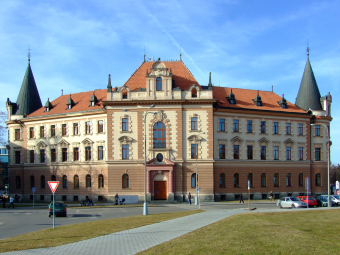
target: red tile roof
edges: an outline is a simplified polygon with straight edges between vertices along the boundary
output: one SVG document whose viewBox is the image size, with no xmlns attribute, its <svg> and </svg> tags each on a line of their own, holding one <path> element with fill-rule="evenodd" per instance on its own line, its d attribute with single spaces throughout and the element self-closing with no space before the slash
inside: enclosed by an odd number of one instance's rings
<svg viewBox="0 0 340 255">
<path fill-rule="evenodd" d="M 258 90 L 243 89 L 235 88 L 217 87 L 213 87 L 213 97 L 218 100 L 218 105 L 222 107 L 228 107 L 232 108 L 262 110 L 277 111 L 286 112 L 307 113 L 295 105 L 287 101 L 287 109 L 282 108 L 278 103 L 281 99 L 281 97 L 273 92 L 267 91 L 258 91 L 262 101 L 262 106 L 256 106 L 253 100 L 257 97 Z M 231 93 L 231 89 L 235 96 L 236 104 L 230 104 L 226 98 Z"/>
<path fill-rule="evenodd" d="M 70 94 L 64 95 L 61 96 L 52 101 L 51 100 L 52 108 L 49 112 L 46 112 L 44 106 L 26 117 L 49 116 L 47 115 L 61 114 L 78 112 L 90 110 L 98 110 L 103 108 L 102 101 L 105 101 L 107 97 L 107 89 L 102 89 L 100 90 L 95 90 L 94 94 L 97 98 L 97 103 L 92 108 L 90 105 L 90 99 L 93 94 L 93 91 L 84 92 L 72 94 L 71 97 L 74 103 L 73 107 L 71 109 L 67 109 L 67 105 L 66 104 L 70 96 Z"/>
</svg>

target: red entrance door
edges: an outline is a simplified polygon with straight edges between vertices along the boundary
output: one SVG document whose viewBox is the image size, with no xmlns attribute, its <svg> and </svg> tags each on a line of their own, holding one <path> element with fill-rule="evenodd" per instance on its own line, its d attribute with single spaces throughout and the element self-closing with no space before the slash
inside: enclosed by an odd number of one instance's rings
<svg viewBox="0 0 340 255">
<path fill-rule="evenodd" d="M 167 198 L 167 182 L 165 181 L 154 181 L 154 199 L 157 200 L 166 200 Z"/>
</svg>

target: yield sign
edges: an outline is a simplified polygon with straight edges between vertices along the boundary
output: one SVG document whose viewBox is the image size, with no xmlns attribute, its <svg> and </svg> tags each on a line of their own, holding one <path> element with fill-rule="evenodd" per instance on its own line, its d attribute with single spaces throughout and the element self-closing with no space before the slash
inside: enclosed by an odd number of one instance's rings
<svg viewBox="0 0 340 255">
<path fill-rule="evenodd" d="M 48 184 L 53 194 L 54 193 L 55 193 L 56 190 L 59 184 L 59 181 L 48 181 Z"/>
</svg>

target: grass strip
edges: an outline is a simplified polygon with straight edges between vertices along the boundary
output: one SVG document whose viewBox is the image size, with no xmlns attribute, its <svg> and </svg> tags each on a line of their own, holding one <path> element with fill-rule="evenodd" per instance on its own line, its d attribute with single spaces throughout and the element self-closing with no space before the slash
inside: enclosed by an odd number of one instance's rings
<svg viewBox="0 0 340 255">
<path fill-rule="evenodd" d="M 0 240 L 0 251 L 3 252 L 25 250 L 31 249 L 53 247 L 75 242 L 97 237 L 134 228 L 178 218 L 202 212 L 204 210 L 195 210 L 191 211 L 156 214 L 152 214 L 145 216 L 141 215 L 128 217 L 118 218 L 81 223 L 57 227 L 54 229 L 51 228 L 32 232 L 2 240 Z"/>
<path fill-rule="evenodd" d="M 339 216 L 339 210 L 328 210 L 306 211 L 301 210 L 293 212 L 261 213 L 235 215 L 162 244 L 151 248 L 146 251 L 139 253 L 143 255 L 148 254 L 209 254 L 338 254 L 340 249 L 340 245 L 338 241 L 339 231 L 337 224 L 337 220 Z"/>
</svg>

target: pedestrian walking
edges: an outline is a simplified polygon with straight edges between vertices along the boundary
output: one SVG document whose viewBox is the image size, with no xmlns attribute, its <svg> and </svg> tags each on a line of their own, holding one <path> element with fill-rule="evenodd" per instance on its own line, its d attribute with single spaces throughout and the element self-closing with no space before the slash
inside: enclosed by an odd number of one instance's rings
<svg viewBox="0 0 340 255">
<path fill-rule="evenodd" d="M 271 190 L 270 193 L 270 201 L 273 201 L 274 200 L 273 196 L 273 192 Z"/>
<path fill-rule="evenodd" d="M 2 196 L 2 200 L 3 208 L 7 207 L 6 206 L 6 196 L 4 195 Z"/>
<path fill-rule="evenodd" d="M 12 196 L 10 196 L 9 201 L 10 205 L 9 203 L 8 209 L 9 208 L 12 206 L 14 210 L 14 202 L 13 204 L 14 200 Z"/>
<path fill-rule="evenodd" d="M 191 204 L 191 196 L 190 191 L 188 195 L 188 199 L 189 200 L 186 202 Z"/>
<path fill-rule="evenodd" d="M 115 197 L 116 203 L 115 201 L 115 205 L 119 205 L 119 197 L 118 193 L 116 193 Z"/>
<path fill-rule="evenodd" d="M 93 206 L 94 206 L 91 195 L 89 193 L 88 200 L 88 206 L 92 205 Z"/>
<path fill-rule="evenodd" d="M 242 192 L 240 195 L 240 202 L 238 203 L 241 203 L 241 200 L 244 204 Z"/>
</svg>

